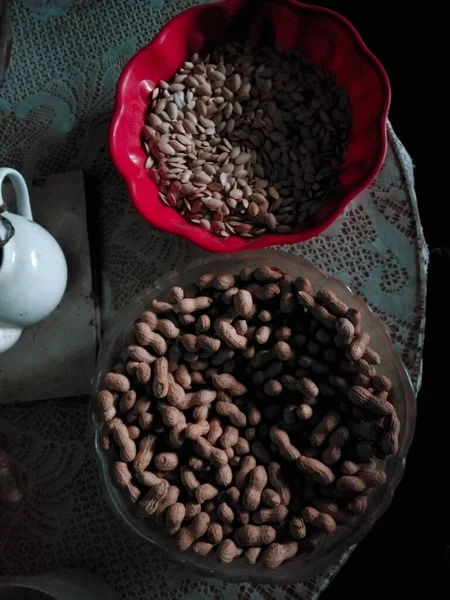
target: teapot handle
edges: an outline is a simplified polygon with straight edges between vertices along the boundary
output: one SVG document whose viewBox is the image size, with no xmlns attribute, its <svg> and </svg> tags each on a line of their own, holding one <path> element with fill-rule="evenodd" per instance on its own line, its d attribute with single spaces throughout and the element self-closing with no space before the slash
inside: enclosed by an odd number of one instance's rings
<svg viewBox="0 0 450 600">
<path fill-rule="evenodd" d="M 22 175 L 14 169 L 6 167 L 0 168 L 0 211 L 1 213 L 1 208 L 4 203 L 1 191 L 3 182 L 5 178 L 9 178 L 11 180 L 15 193 L 17 201 L 17 210 L 18 214 L 32 221 L 33 219 L 27 185 Z"/>
</svg>

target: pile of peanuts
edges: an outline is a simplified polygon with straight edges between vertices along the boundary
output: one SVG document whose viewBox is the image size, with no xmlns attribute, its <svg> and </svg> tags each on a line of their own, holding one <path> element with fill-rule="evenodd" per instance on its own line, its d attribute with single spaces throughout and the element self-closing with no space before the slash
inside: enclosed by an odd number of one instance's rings
<svg viewBox="0 0 450 600">
<path fill-rule="evenodd" d="M 387 479 L 381 462 L 398 451 L 400 423 L 391 400 L 392 381 L 375 371 L 381 357 L 370 346 L 370 336 L 361 329 L 361 314 L 344 303 L 326 288 L 314 294 L 310 280 L 300 275 L 295 281 L 276 267 L 243 268 L 239 275 L 206 273 L 186 288 L 172 287 L 169 299 L 152 301 L 152 310 L 144 312 L 134 326 L 134 343 L 124 350 L 121 361 L 104 378 L 104 389 L 98 393 L 98 405 L 104 424 L 102 447 L 112 453 L 112 476 L 138 515 L 154 519 L 173 538 L 181 552 L 190 549 L 203 556 L 215 553 L 219 561 L 226 564 L 242 556 L 246 562 L 274 569 L 288 559 L 314 550 L 341 525 L 357 526 L 368 509 L 371 488 L 385 485 Z"/>
</svg>

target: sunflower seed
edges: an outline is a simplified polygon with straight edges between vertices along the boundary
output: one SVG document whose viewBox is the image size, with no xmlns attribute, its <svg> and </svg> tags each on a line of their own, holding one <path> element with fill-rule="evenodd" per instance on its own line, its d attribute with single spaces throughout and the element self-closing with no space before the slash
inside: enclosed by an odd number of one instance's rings
<svg viewBox="0 0 450 600">
<path fill-rule="evenodd" d="M 210 197 L 205 197 L 207 198 L 203 198 L 203 204 L 212 209 L 217 209 L 221 207 L 222 207 L 223 203 L 221 200 Z"/>
<path fill-rule="evenodd" d="M 159 141 L 158 146 L 159 150 L 165 154 L 170 155 L 175 155 L 175 150 L 169 143 L 164 141 Z"/>
</svg>

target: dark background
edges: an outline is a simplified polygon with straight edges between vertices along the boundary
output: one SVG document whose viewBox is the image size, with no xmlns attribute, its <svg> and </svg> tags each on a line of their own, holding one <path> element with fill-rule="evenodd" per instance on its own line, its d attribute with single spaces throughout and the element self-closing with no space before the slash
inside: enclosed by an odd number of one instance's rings
<svg viewBox="0 0 450 600">
<path fill-rule="evenodd" d="M 450 352 L 445 340 L 449 339 L 450 303 L 444 289 L 450 276 L 450 237 L 445 216 L 449 194 L 446 174 L 450 169 L 445 163 L 450 154 L 446 143 L 448 127 L 445 116 L 448 102 L 443 91 L 447 79 L 441 53 L 446 41 L 445 20 L 433 3 L 415 4 L 393 0 L 389 2 L 354 3 L 334 1 L 316 2 L 343 14 L 355 25 L 367 45 L 383 63 L 391 81 L 392 99 L 390 118 L 395 131 L 412 157 L 415 167 L 416 188 L 423 227 L 431 253 L 429 272 L 423 382 L 418 399 L 418 418 L 415 437 L 408 459 L 405 476 L 389 510 L 355 551 L 338 576 L 322 596 L 323 600 L 339 598 L 365 600 L 414 596 L 434 595 L 440 583 L 439 598 L 450 598 L 449 583 L 444 583 L 444 575 L 450 576 L 450 496 L 448 492 L 450 475 L 450 436 L 448 432 L 450 393 Z"/>
</svg>

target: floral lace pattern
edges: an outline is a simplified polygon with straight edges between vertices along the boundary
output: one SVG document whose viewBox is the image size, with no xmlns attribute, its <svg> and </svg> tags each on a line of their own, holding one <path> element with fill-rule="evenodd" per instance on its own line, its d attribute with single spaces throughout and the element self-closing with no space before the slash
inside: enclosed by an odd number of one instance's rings
<svg viewBox="0 0 450 600">
<path fill-rule="evenodd" d="M 92 2 L 88 0 L 19 0 L 12 4 L 13 56 L 0 99 L 0 164 L 18 168 L 29 177 L 83 168 L 96 184 L 93 210 L 98 226 L 96 256 L 101 266 L 103 320 L 106 324 L 127 300 L 167 270 L 179 269 L 205 253 L 185 241 L 155 230 L 136 214 L 127 196 L 125 185 L 111 164 L 106 147 L 107 132 L 114 101 L 115 85 L 124 65 L 134 52 L 152 37 L 171 16 L 198 1 L 190 0 Z M 0 446 L 6 449 L 25 498 L 17 508 L 0 508 L 0 571 L 4 574 L 31 574 L 74 565 L 85 567 L 105 578 L 123 600 L 316 600 L 351 553 L 347 553 L 331 571 L 302 584 L 283 586 L 235 585 L 201 577 L 133 538 L 112 515 L 104 502 L 86 425 L 87 399 L 43 401 L 29 406 L 0 406 Z M 378 317 L 384 322 L 418 389 L 420 382 L 424 329 L 426 273 L 428 258 L 417 209 L 411 160 L 389 125 L 389 149 L 383 169 L 370 189 L 361 194 L 327 232 L 311 241 L 281 248 L 312 260 L 322 270 L 337 277 L 366 299 Z"/>
</svg>

